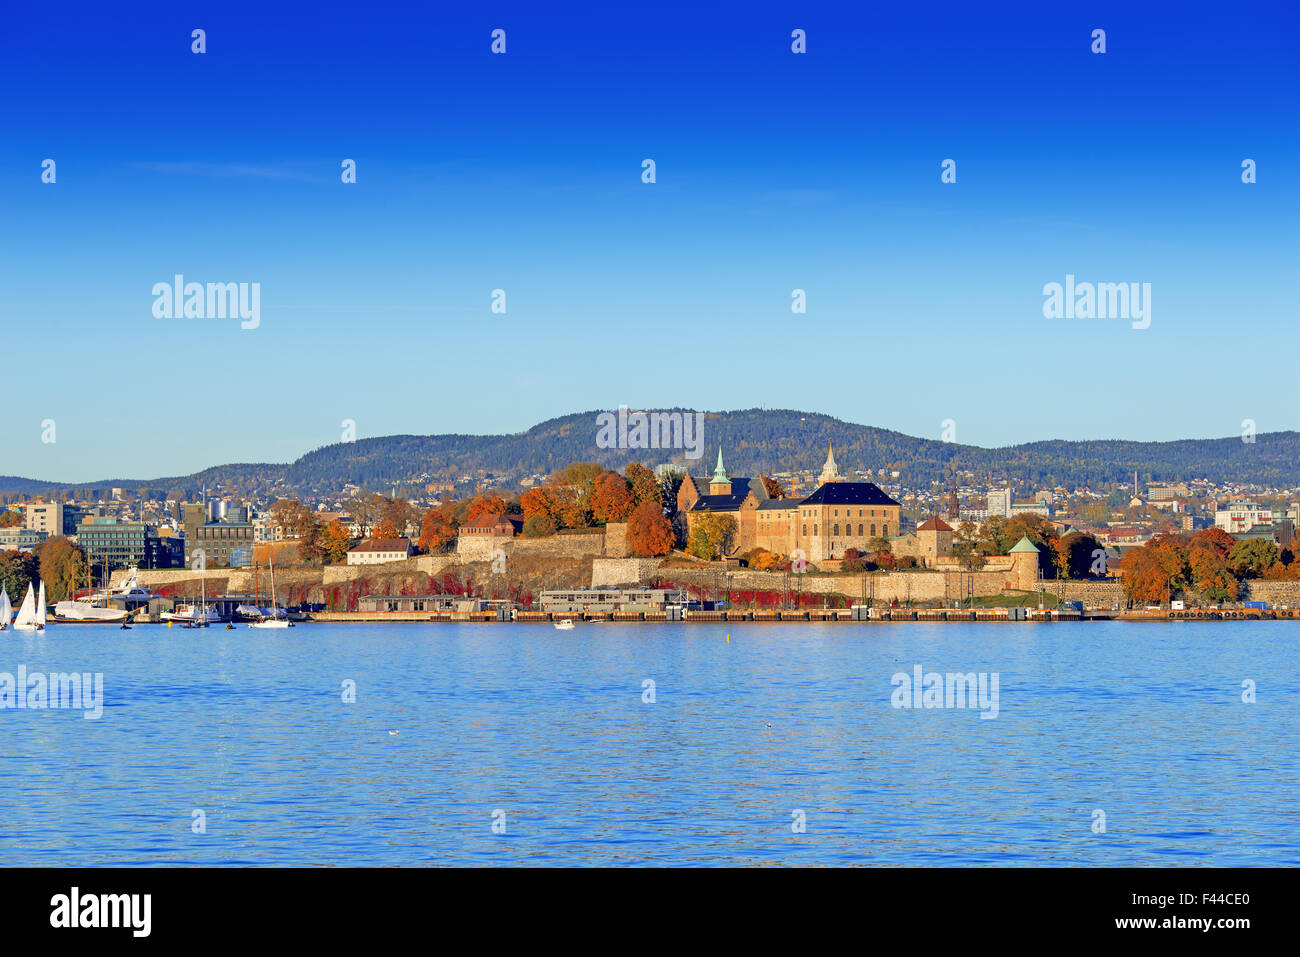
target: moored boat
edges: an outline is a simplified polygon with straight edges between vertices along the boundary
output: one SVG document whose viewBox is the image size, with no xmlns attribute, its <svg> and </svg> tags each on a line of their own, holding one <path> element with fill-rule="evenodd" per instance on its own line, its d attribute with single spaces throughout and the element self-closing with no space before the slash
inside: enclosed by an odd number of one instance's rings
<svg viewBox="0 0 1300 957">
<path fill-rule="evenodd" d="M 98 606 L 85 601 L 60 601 L 54 606 L 53 621 L 61 623 L 88 624 L 120 624 L 126 621 L 129 614 L 128 610 Z"/>
<path fill-rule="evenodd" d="M 268 560 L 271 576 L 272 601 L 269 615 L 249 624 L 248 628 L 284 628 L 293 627 L 292 623 L 287 619 L 287 612 L 284 617 L 280 617 L 281 611 L 276 603 L 273 559 L 268 554 Z"/>
</svg>

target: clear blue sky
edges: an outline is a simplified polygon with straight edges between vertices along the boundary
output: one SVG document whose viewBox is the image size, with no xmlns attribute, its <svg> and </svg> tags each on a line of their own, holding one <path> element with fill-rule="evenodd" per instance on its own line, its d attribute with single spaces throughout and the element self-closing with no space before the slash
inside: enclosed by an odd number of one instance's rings
<svg viewBox="0 0 1300 957">
<path fill-rule="evenodd" d="M 0 42 L 4 135 L 0 140 L 0 288 L 6 405 L 0 424 L 0 472 L 63 481 L 174 475 L 229 461 L 285 461 L 340 438 L 340 420 L 355 419 L 358 435 L 513 431 L 582 408 L 791 406 L 938 439 L 943 419 L 956 419 L 958 441 L 991 446 L 1052 437 L 1161 439 L 1237 434 L 1244 417 L 1264 431 L 1300 428 L 1296 397 L 1299 17 L 1295 3 L 1237 5 L 1031 4 L 1015 6 L 737 4 L 705 14 L 692 5 L 376 4 L 274 11 L 255 3 L 12 6 Z M 1151 282 L 1152 327 L 1138 332 L 1122 320 L 1044 320 L 1041 287 L 1070 273 L 1082 280 Z M 242 332 L 235 320 L 154 318 L 151 286 L 180 272 L 190 280 L 261 282 L 261 328 Z M 507 55 L 488 52 L 494 27 L 507 29 Z M 791 289 L 807 290 L 808 314 L 790 313 Z M 789 52 L 794 27 L 808 31 L 808 54 Z M 342 159 L 358 161 L 358 184 L 340 183 Z M 506 289 L 508 314 L 490 313 L 492 289 Z M 958 161 L 958 183 L 940 184 L 943 159 Z M 189 52 L 194 27 L 207 30 L 207 54 Z M 1090 53 L 1092 29 L 1106 29 L 1108 53 Z M 1258 183 L 1241 184 L 1240 162 L 1257 160 Z M 39 182 L 44 158 L 57 160 L 57 184 Z M 645 157 L 657 160 L 657 184 L 640 182 Z M 57 442 L 41 443 L 41 420 L 56 420 Z"/>
</svg>

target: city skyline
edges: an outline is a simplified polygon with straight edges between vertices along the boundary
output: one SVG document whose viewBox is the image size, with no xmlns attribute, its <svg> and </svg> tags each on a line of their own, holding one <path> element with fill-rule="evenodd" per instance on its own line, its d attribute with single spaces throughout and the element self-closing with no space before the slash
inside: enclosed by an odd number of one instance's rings
<svg viewBox="0 0 1300 957">
<path fill-rule="evenodd" d="M 991 448 L 1053 438 L 1151 441 L 1232 436 L 1251 418 L 1261 433 L 1300 429 L 1286 374 L 1238 376 L 1229 392 L 1188 383 L 1295 347 L 1290 281 L 1296 252 L 1296 68 L 1284 44 L 1298 17 L 1281 4 L 1262 4 L 1248 21 L 1187 10 L 1025 11 L 1002 22 L 967 13 L 747 10 L 745 19 L 675 7 L 559 19 L 511 4 L 487 14 L 448 10 L 312 23 L 245 5 L 193 12 L 157 7 L 80 13 L 75 28 L 13 31 L 0 45 L 13 86 L 12 136 L 0 149 L 4 309 L 12 379 L 30 364 L 32 387 L 16 390 L 0 430 L 7 474 L 69 482 L 185 474 L 228 462 L 285 462 L 339 439 L 341 421 L 354 421 L 358 436 L 511 433 L 575 409 L 811 407 L 841 419 L 937 440 L 951 418 L 960 444 Z M 254 330 L 227 319 L 157 319 L 151 288 L 180 274 L 200 282 L 260 283 L 261 321 Z M 1043 288 L 1073 275 L 1083 282 L 1151 283 L 1149 328 L 1116 319 L 1044 319 Z M 1040 399 L 1007 408 L 1007 384 L 1031 387 Z M 508 31 L 506 55 L 489 52 L 494 28 Z M 791 52 L 791 30 L 806 30 L 807 54 Z M 340 182 L 342 160 L 357 161 L 357 183 Z M 206 53 L 191 53 L 192 29 L 206 30 Z M 57 182 L 41 183 L 43 159 L 57 161 Z M 956 160 L 957 182 L 940 182 L 943 160 Z M 1258 163 L 1258 182 L 1241 182 L 1244 159 Z M 794 289 L 806 291 L 807 313 L 790 312 Z M 506 290 L 506 314 L 491 313 L 494 289 Z M 1106 53 L 1090 52 L 1096 28 L 1106 29 Z M 656 183 L 641 182 L 645 158 L 656 160 Z M 40 441 L 48 419 L 58 440 Z"/>
</svg>

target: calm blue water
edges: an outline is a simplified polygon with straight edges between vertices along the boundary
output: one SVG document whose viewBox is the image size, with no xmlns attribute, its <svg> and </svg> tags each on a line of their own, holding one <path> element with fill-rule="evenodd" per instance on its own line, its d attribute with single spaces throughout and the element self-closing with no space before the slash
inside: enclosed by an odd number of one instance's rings
<svg viewBox="0 0 1300 957">
<path fill-rule="evenodd" d="M 0 671 L 103 671 L 107 706 L 98 722 L 73 711 L 0 711 L 0 858 L 4 865 L 849 864 L 894 865 L 1300 865 L 1299 628 L 1294 622 L 1224 624 L 581 625 L 571 633 L 533 625 L 307 625 L 284 632 L 52 626 L 46 635 L 0 634 Z M 999 716 L 987 721 L 971 710 L 891 708 L 892 676 L 917 664 L 936 671 L 999 672 Z M 1256 681 L 1258 702 L 1243 704 L 1241 681 Z M 1105 811 L 1106 834 L 1092 833 L 1093 809 Z M 356 681 L 356 703 L 341 701 L 343 681 Z M 206 834 L 192 833 L 193 810 L 206 814 Z M 791 832 L 794 810 L 805 812 L 806 833 Z M 641 701 L 646 678 L 656 682 L 654 704 Z M 505 834 L 492 833 L 495 810 L 505 811 Z"/>
</svg>

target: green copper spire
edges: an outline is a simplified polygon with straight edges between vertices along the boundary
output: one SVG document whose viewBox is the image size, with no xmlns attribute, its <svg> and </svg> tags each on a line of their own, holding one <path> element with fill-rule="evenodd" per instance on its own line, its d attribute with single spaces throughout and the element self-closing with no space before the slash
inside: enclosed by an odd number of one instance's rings
<svg viewBox="0 0 1300 957">
<path fill-rule="evenodd" d="M 712 480 L 715 483 L 728 483 L 729 479 L 724 467 L 721 446 L 719 449 L 717 464 Z"/>
</svg>

